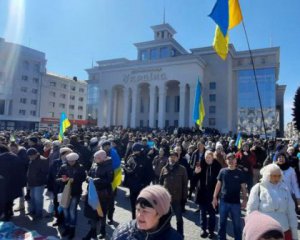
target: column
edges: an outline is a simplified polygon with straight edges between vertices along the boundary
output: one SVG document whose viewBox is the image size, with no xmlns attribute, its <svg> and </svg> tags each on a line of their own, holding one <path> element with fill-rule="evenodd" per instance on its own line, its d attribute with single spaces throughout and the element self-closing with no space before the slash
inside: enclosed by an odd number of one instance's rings
<svg viewBox="0 0 300 240">
<path fill-rule="evenodd" d="M 166 103 L 166 98 L 167 88 L 164 84 L 159 87 L 159 105 L 158 122 L 158 127 L 162 129 L 163 129 L 165 125 L 165 121 Z"/>
<path fill-rule="evenodd" d="M 112 89 L 108 89 L 107 92 L 107 111 L 106 126 L 109 127 L 111 126 L 112 120 L 112 111 L 113 106 L 112 101 L 113 103 L 112 93 Z"/>
<path fill-rule="evenodd" d="M 118 125 L 117 118 L 118 98 L 118 90 L 116 87 L 112 93 L 112 107 L 113 105 L 112 114 L 112 125 L 116 126 Z"/>
<path fill-rule="evenodd" d="M 126 87 L 124 87 L 123 90 L 123 105 L 124 103 L 123 108 L 123 128 L 127 128 L 128 126 L 128 121 L 129 105 L 129 89 Z"/>
<path fill-rule="evenodd" d="M 156 96 L 156 86 L 154 85 L 150 85 L 149 88 L 149 99 L 150 103 L 149 116 L 149 126 L 150 128 L 154 128 L 155 126 L 155 113 L 156 99 L 157 101 Z"/>
<path fill-rule="evenodd" d="M 189 127 L 194 127 L 195 125 L 193 118 L 193 114 L 195 93 L 196 84 L 195 83 L 189 84 L 190 86 L 190 104 L 189 102 L 190 107 L 189 122 Z"/>
<path fill-rule="evenodd" d="M 179 118 L 179 127 L 185 127 L 185 120 L 186 116 L 185 111 L 186 92 L 186 85 L 185 83 L 181 83 L 182 84 L 179 84 L 180 101 L 180 105 Z"/>
<path fill-rule="evenodd" d="M 130 127 L 133 128 L 137 127 L 136 126 L 137 118 L 137 108 L 138 94 L 138 90 L 137 86 L 133 86 L 132 89 L 132 103 L 131 120 Z"/>
<path fill-rule="evenodd" d="M 105 91 L 104 89 L 100 89 L 99 92 L 100 105 L 98 107 L 98 114 L 97 125 L 102 128 L 103 127 L 105 126 L 104 117 L 104 111 L 103 107 L 100 106 L 104 106 L 105 100 Z"/>
</svg>

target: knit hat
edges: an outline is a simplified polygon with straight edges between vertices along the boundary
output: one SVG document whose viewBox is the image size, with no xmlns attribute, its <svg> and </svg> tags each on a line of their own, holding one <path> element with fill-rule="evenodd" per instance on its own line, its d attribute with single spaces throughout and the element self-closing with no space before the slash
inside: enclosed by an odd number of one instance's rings
<svg viewBox="0 0 300 240">
<path fill-rule="evenodd" d="M 106 152 L 104 150 L 100 150 L 96 152 L 95 151 L 94 157 L 97 158 L 98 158 L 103 161 L 106 160 L 110 159 L 110 157 L 108 157 Z"/>
<path fill-rule="evenodd" d="M 159 185 L 152 185 L 147 187 L 142 190 L 137 198 L 137 202 L 140 198 L 143 198 L 147 200 L 158 213 L 161 216 L 166 215 L 169 211 L 170 209 L 171 197 L 168 191 L 163 187 Z"/>
<path fill-rule="evenodd" d="M 134 152 L 138 152 L 143 151 L 144 147 L 142 144 L 138 143 L 134 143 L 132 147 L 132 151 Z"/>
<path fill-rule="evenodd" d="M 66 152 L 73 152 L 72 149 L 71 149 L 67 147 L 62 147 L 64 148 L 60 148 L 60 155 L 62 155 Z"/>
<path fill-rule="evenodd" d="M 266 233 L 272 230 L 277 230 L 283 234 L 283 230 L 281 226 L 276 220 L 269 216 L 258 211 L 254 211 L 247 216 L 246 215 L 245 222 L 245 226 L 243 232 L 243 239 L 246 240 L 258 240 Z"/>
<path fill-rule="evenodd" d="M 79 159 L 79 155 L 76 153 L 73 152 L 66 155 L 66 160 L 69 161 L 77 161 Z"/>
<path fill-rule="evenodd" d="M 28 155 L 26 156 L 31 156 L 37 154 L 38 152 L 36 148 L 29 148 L 26 153 Z"/>
</svg>

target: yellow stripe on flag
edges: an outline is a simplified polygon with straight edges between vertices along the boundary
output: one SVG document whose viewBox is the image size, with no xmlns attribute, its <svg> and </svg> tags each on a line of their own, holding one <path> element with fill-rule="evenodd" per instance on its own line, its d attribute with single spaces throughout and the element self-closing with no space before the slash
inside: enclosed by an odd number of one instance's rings
<svg viewBox="0 0 300 240">
<path fill-rule="evenodd" d="M 112 187 L 114 191 L 121 183 L 122 181 L 122 170 L 120 166 L 119 168 L 115 169 L 114 172 L 114 178 L 112 183 Z"/>
<path fill-rule="evenodd" d="M 228 46 L 229 40 L 228 33 L 226 37 L 224 37 L 219 27 L 217 26 L 216 25 L 215 35 L 213 43 L 213 47 L 218 55 L 224 60 L 226 59 L 228 51 Z"/>
<path fill-rule="evenodd" d="M 229 0 L 229 29 L 231 29 L 238 25 L 242 20 L 243 19 L 240 7 L 239 1 L 237 0 Z"/>
</svg>

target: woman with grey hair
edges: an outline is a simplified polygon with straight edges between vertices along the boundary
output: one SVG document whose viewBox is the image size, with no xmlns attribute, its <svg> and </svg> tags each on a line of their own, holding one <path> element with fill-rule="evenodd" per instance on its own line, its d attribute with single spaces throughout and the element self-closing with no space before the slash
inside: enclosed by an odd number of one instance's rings
<svg viewBox="0 0 300 240">
<path fill-rule="evenodd" d="M 256 210 L 257 210 L 271 217 L 280 223 L 284 231 L 285 236 L 285 240 L 298 240 L 297 227 L 297 219 L 294 202 L 291 196 L 290 190 L 287 187 L 282 180 L 283 175 L 281 169 L 275 164 L 269 164 L 262 169 L 261 172 L 262 177 L 261 182 L 256 184 L 251 190 L 247 206 L 247 215 Z"/>
</svg>

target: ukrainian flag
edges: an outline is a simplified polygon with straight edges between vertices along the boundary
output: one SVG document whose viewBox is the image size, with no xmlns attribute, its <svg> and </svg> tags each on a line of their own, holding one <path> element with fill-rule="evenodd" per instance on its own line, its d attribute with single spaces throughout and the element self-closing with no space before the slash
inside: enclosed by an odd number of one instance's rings
<svg viewBox="0 0 300 240">
<path fill-rule="evenodd" d="M 66 115 L 65 112 L 63 112 L 61 113 L 60 122 L 60 126 L 59 137 L 59 141 L 62 142 L 63 138 L 64 135 L 63 135 L 67 128 L 71 126 L 71 124 Z"/>
<path fill-rule="evenodd" d="M 201 89 L 201 86 L 199 78 L 198 78 L 195 95 L 194 108 L 193 115 L 193 119 L 196 124 L 201 128 L 202 126 L 205 115 L 205 112 L 203 100 Z"/>
<path fill-rule="evenodd" d="M 239 133 L 236 140 L 235 145 L 238 149 L 241 149 L 242 144 L 242 140 L 241 133 Z"/>
<path fill-rule="evenodd" d="M 228 31 L 238 25 L 243 19 L 240 7 L 238 0 L 217 0 L 211 13 L 209 16 L 214 20 L 217 25 L 216 27 L 214 40 L 213 42 L 213 46 L 217 54 L 224 60 L 226 59 L 228 52 L 228 46 L 229 40 Z"/>
<path fill-rule="evenodd" d="M 112 163 L 114 172 L 114 176 L 112 184 L 113 191 L 114 190 L 121 184 L 122 180 L 122 174 L 121 161 L 120 157 L 117 152 L 116 149 L 112 148 L 111 147 L 110 153 L 111 159 L 112 157 Z"/>
<path fill-rule="evenodd" d="M 97 211 L 98 215 L 98 216 L 103 217 L 103 212 L 98 196 L 95 185 L 94 186 L 94 182 L 91 178 L 89 181 L 88 196 L 88 203 L 93 209 Z"/>
</svg>

